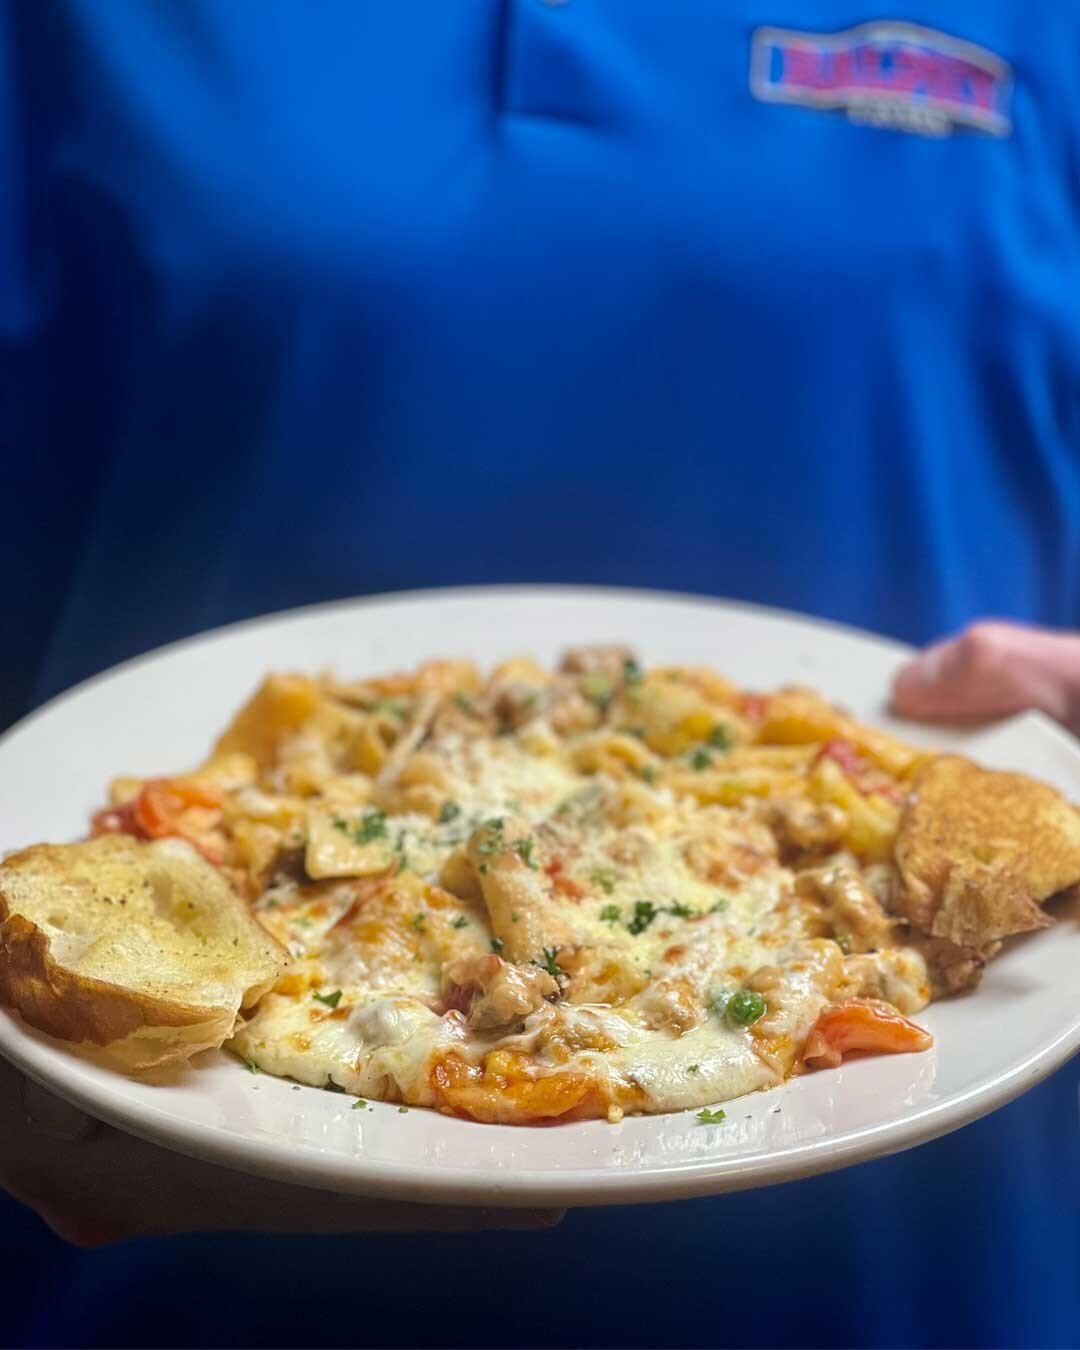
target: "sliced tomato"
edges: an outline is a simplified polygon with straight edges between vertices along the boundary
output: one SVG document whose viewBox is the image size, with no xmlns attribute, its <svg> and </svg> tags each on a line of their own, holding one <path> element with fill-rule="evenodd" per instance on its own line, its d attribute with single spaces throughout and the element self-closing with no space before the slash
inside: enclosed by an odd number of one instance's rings
<svg viewBox="0 0 1080 1350">
<path fill-rule="evenodd" d="M 182 833 L 178 828 L 179 817 L 192 806 L 215 809 L 221 806 L 221 797 L 200 787 L 178 780 L 165 780 L 148 781 L 137 798 L 134 807 L 134 821 L 147 838 L 157 838 Z"/>
<path fill-rule="evenodd" d="M 584 888 L 565 873 L 562 859 L 555 858 L 546 865 L 544 870 L 550 878 L 555 892 L 579 901 L 585 894 Z"/>
<path fill-rule="evenodd" d="M 197 785 L 174 779 L 148 781 L 136 798 L 120 806 L 105 808 L 91 818 L 91 837 L 112 833 L 126 833 L 142 839 L 155 839 L 173 836 L 186 838 L 210 863 L 221 864 L 222 858 L 218 852 L 190 834 L 184 827 L 183 814 L 192 806 L 214 811 L 221 807 L 221 795 Z"/>
<path fill-rule="evenodd" d="M 862 756 L 851 742 L 842 738 L 834 738 L 823 745 L 811 761 L 811 768 L 827 758 L 835 762 L 853 784 L 865 795 L 880 795 L 895 803 L 900 803 L 903 795 L 897 786 L 886 777 Z"/>
<path fill-rule="evenodd" d="M 92 815 L 90 832 L 91 838 L 107 834 L 126 834 L 139 835 L 134 819 L 135 799 L 118 806 L 104 808 Z"/>
<path fill-rule="evenodd" d="M 804 1049 L 803 1060 L 808 1068 L 837 1067 L 846 1054 L 856 1052 L 885 1053 L 906 1053 L 927 1050 L 933 1043 L 932 1035 L 905 1017 L 889 1004 L 877 1000 L 851 999 L 837 1005 L 829 1005 L 822 1011 L 810 1032 Z"/>
</svg>

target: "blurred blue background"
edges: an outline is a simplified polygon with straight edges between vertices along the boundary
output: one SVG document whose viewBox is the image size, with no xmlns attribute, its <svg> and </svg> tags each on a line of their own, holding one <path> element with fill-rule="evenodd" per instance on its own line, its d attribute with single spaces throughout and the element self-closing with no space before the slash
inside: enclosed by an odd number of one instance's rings
<svg viewBox="0 0 1080 1350">
<path fill-rule="evenodd" d="M 665 0 L 322 1 L 0 0 L 0 444 L 5 512 L 0 538 L 0 725 L 112 662 L 205 627 L 289 605 L 387 589 L 494 581 L 576 581 L 666 587 L 780 604 L 922 642 L 987 613 L 1076 628 L 1080 619 L 1080 156 L 1076 140 L 1080 19 L 1073 7 L 962 0 L 878 10 L 869 0 Z M 84 1254 L 62 1248 L 28 1213 L 0 1200 L 4 1333 L 16 1345 L 520 1344 L 525 1345 L 1072 1345 L 1080 1343 L 1077 1069 L 1072 1065 L 1002 1113 L 909 1155 L 771 1191 L 653 1209 L 572 1214 L 556 1234 L 317 1241 L 189 1237 Z M 1010 134 L 920 135 L 754 98 L 748 76 L 753 31 L 765 24 L 823 33 L 885 18 L 935 25 L 915 46 L 927 69 L 942 70 L 963 38 L 999 59 Z M 873 78 L 887 81 L 904 52 L 882 36 Z"/>
</svg>

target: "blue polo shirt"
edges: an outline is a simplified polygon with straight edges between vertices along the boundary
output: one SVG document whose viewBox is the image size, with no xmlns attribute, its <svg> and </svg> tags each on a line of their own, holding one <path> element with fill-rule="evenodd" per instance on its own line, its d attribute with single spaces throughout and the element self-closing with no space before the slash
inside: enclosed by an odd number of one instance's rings
<svg viewBox="0 0 1080 1350">
<path fill-rule="evenodd" d="M 516 580 L 616 583 L 692 590 L 794 607 L 921 642 L 987 612 L 1067 626 L 1080 623 L 1080 116 L 1080 16 L 1072 6 L 968 0 L 880 8 L 869 0 L 566 0 L 229 0 L 10 0 L 0 13 L 0 433 L 7 493 L 0 559 L 7 645 L 0 675 L 0 723 L 76 680 L 149 646 L 232 619 L 317 599 L 417 586 Z M 1080 1315 L 1076 1072 L 1071 1067 L 1006 1111 L 916 1154 L 770 1192 L 656 1209 L 571 1215 L 558 1235 L 332 1241 L 191 1237 L 87 1255 L 62 1254 L 10 1205 L 0 1211 L 8 1277 L 53 1295 L 18 1303 L 20 1343 L 443 1344 L 1070 1344 Z"/>
</svg>

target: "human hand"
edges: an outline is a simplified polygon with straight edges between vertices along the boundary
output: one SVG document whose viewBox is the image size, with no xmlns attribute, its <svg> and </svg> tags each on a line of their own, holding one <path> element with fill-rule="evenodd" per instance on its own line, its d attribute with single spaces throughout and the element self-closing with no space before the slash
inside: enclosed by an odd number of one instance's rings
<svg viewBox="0 0 1080 1350">
<path fill-rule="evenodd" d="M 1080 735 L 1080 636 L 1002 622 L 979 622 L 957 636 L 933 644 L 899 671 L 893 684 L 893 709 L 903 716 L 930 721 L 1001 717 L 1032 709 L 1040 710 Z"/>
<path fill-rule="evenodd" d="M 96 1247 L 133 1237 L 215 1231 L 246 1231 L 317 1234 L 412 1232 L 466 1232 L 496 1229 L 542 1229 L 558 1224 L 562 1211 L 489 1210 L 360 1199 L 257 1178 L 168 1152 L 99 1123 L 29 1081 L 0 1059 L 0 1187 L 33 1210 L 62 1238 L 79 1246 Z"/>
</svg>

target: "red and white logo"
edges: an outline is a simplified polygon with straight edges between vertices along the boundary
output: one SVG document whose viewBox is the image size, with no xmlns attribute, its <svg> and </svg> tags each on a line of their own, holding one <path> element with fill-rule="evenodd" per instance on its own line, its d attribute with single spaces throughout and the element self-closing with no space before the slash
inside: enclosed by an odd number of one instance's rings
<svg viewBox="0 0 1080 1350">
<path fill-rule="evenodd" d="M 1009 64 L 989 50 L 929 28 L 903 22 L 878 21 L 830 34 L 761 27 L 753 33 L 749 86 L 757 99 L 846 112 L 852 120 L 943 137 L 959 126 L 997 136 L 1009 135 L 1012 80 Z"/>
</svg>

